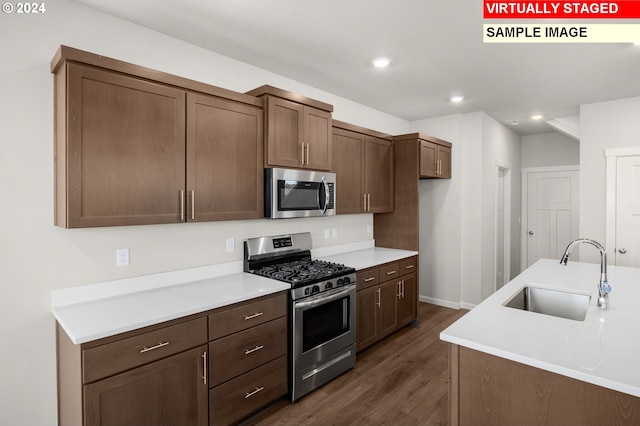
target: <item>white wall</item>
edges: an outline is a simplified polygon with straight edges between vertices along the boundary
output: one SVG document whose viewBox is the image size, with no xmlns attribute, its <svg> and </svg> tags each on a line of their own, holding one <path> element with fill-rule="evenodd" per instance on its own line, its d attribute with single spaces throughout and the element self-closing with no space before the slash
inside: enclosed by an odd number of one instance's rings
<svg viewBox="0 0 640 426">
<path fill-rule="evenodd" d="M 213 53 L 66 0 L 47 3 L 44 15 L 3 15 L 0 27 L 0 50 L 4 59 L 0 64 L 0 179 L 3 183 L 0 195 L 0 322 L 2 329 L 0 351 L 0 425 L 52 425 L 56 423 L 56 382 L 54 321 L 50 311 L 50 291 L 55 289 L 145 274 L 233 261 L 242 260 L 241 240 L 247 237 L 310 230 L 315 247 L 370 240 L 366 225 L 372 225 L 372 215 L 348 215 L 339 217 L 277 221 L 266 220 L 65 230 L 53 226 L 53 78 L 50 72 L 50 62 L 59 45 L 63 44 L 238 91 L 245 91 L 267 83 L 333 104 L 336 118 L 392 134 L 406 133 L 410 128 L 407 122 L 321 91 Z M 115 248 L 128 247 L 131 251 L 131 266 L 115 267 Z M 323 240 L 324 227 L 338 227 L 339 239 Z M 236 237 L 236 252 L 225 253 L 225 237 Z"/>
<path fill-rule="evenodd" d="M 519 234 L 520 200 L 520 138 L 514 132 L 485 114 L 479 113 L 446 116 L 412 122 L 412 131 L 418 131 L 453 142 L 452 161 L 452 177 L 450 181 L 422 180 L 420 184 L 420 245 L 421 257 L 420 280 L 420 294 L 422 299 L 447 306 L 471 308 L 493 293 L 495 280 L 495 243 L 496 183 L 498 166 L 511 169 L 511 206 L 512 218 L 511 227 L 512 275 L 519 273 L 520 238 Z"/>
<path fill-rule="evenodd" d="M 577 165 L 580 161 L 580 144 L 576 141 L 568 137 L 556 132 L 550 132 L 534 135 L 526 135 L 521 137 L 521 168 L 540 167 L 546 167 L 570 165 Z"/>
<path fill-rule="evenodd" d="M 460 295 L 460 267 L 461 257 L 456 254 L 460 252 L 462 211 L 461 198 L 462 168 L 461 164 L 462 142 L 460 128 L 461 115 L 456 114 L 442 117 L 422 120 L 411 123 L 412 131 L 425 133 L 452 143 L 452 178 L 443 180 L 435 179 L 423 179 L 419 182 L 420 246 L 420 290 L 421 300 L 455 308 L 459 307 Z"/>
<path fill-rule="evenodd" d="M 606 229 L 605 213 L 606 163 L 604 153 L 606 149 L 640 147 L 640 96 L 613 101 L 583 105 L 580 110 L 581 124 L 580 161 L 580 237 L 595 239 L 605 245 L 606 239 Z M 599 263 L 599 255 L 597 250 L 582 249 L 580 253 L 580 260 Z M 614 247 L 606 247 L 610 252 Z"/>
</svg>

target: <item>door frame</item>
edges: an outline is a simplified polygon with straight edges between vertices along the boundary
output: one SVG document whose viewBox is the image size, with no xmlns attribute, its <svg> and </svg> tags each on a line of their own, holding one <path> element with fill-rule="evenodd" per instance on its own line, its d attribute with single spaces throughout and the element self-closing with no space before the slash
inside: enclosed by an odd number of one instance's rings
<svg viewBox="0 0 640 426">
<path fill-rule="evenodd" d="M 511 219 L 512 185 L 511 168 L 496 163 L 495 202 L 494 211 L 495 219 L 494 226 L 495 230 L 494 259 L 494 292 L 498 290 L 498 286 L 495 279 L 497 272 L 497 265 L 498 261 L 503 262 L 503 285 L 511 280 Z M 500 175 L 500 171 L 503 171 L 503 186 L 502 190 L 503 212 L 503 255 L 502 259 L 498 259 L 498 243 L 497 239 L 498 233 L 498 225 L 499 221 L 497 204 L 501 194 L 498 193 Z"/>
<path fill-rule="evenodd" d="M 640 147 L 632 147 L 630 148 L 618 148 L 605 150 L 606 166 L 606 193 L 605 198 L 606 206 L 605 221 L 606 225 L 605 232 L 605 247 L 612 249 L 613 256 L 608 256 L 608 264 L 616 265 L 616 227 L 617 203 L 616 199 L 617 185 L 617 159 L 620 157 L 625 157 L 640 156 Z"/>
<path fill-rule="evenodd" d="M 527 268 L 528 250 L 527 238 L 528 220 L 528 178 L 530 173 L 572 172 L 581 170 L 579 165 L 567 165 L 565 166 L 535 167 L 521 169 L 522 174 L 521 179 L 522 190 L 521 195 L 521 212 L 522 216 L 521 225 L 521 255 L 520 257 L 521 271 L 523 271 Z"/>
</svg>

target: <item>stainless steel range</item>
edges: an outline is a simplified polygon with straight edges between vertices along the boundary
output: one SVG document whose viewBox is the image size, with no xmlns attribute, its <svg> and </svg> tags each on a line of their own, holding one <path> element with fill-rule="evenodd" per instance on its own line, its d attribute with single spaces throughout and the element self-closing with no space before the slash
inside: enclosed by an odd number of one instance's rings
<svg viewBox="0 0 640 426">
<path fill-rule="evenodd" d="M 335 263 L 311 259 L 311 233 L 294 234 L 250 239 L 245 240 L 244 271 L 290 283 L 292 287 L 288 298 L 289 308 L 289 398 L 294 401 L 337 376 L 355 366 L 356 273 L 354 268 Z"/>
</svg>

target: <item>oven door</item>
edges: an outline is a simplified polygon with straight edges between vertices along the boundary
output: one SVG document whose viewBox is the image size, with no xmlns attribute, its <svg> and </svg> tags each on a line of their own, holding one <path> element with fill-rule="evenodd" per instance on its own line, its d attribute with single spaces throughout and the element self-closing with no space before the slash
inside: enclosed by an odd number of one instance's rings
<svg viewBox="0 0 640 426">
<path fill-rule="evenodd" d="M 298 301 L 293 301 L 292 344 L 292 362 L 293 378 L 292 401 L 351 368 L 355 365 L 355 329 L 356 307 L 356 283 Z"/>
</svg>

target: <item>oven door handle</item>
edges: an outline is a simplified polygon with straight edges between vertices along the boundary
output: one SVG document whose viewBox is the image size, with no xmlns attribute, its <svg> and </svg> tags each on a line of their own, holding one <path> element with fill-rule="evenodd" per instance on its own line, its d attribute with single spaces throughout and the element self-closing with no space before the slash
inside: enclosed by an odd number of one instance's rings
<svg viewBox="0 0 640 426">
<path fill-rule="evenodd" d="M 341 298 L 350 293 L 355 291 L 355 285 L 351 284 L 345 289 L 339 290 L 315 299 L 314 300 L 306 301 L 295 302 L 294 307 L 297 310 L 304 310 L 324 304 Z"/>
</svg>

